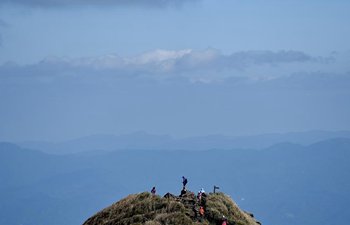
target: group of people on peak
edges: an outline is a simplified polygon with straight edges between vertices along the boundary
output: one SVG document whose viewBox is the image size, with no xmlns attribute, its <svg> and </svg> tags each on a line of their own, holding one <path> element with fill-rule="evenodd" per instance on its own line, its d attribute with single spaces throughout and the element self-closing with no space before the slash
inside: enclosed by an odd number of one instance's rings
<svg viewBox="0 0 350 225">
<path fill-rule="evenodd" d="M 197 195 L 197 201 L 199 208 L 194 208 L 194 211 L 195 209 L 197 216 L 199 213 L 199 219 L 202 220 L 205 216 L 206 195 L 204 188 L 201 188 Z M 183 186 L 181 192 L 180 197 L 186 195 L 187 191 L 186 186 L 188 182 L 187 178 L 184 176 L 182 176 L 182 182 Z M 222 218 L 222 225 L 228 225 L 228 222 L 226 217 L 224 215 Z M 151 194 L 154 195 L 156 195 L 156 187 L 154 186 L 151 190 Z M 218 190 L 219 188 L 220 187 L 214 186 L 214 194 L 217 188 Z"/>
<path fill-rule="evenodd" d="M 197 198 L 197 202 L 199 206 L 199 211 L 198 209 L 199 216 L 199 220 L 202 221 L 202 220 L 205 216 L 206 199 L 206 194 L 204 188 L 200 188 L 202 189 L 199 191 L 198 190 Z"/>
<path fill-rule="evenodd" d="M 182 195 L 186 193 L 186 186 L 188 182 L 187 178 L 183 176 L 182 177 L 183 182 L 182 180 L 183 187 L 181 192 L 181 196 Z M 156 188 L 154 185 L 151 190 L 151 194 L 154 195 L 156 194 Z"/>
</svg>

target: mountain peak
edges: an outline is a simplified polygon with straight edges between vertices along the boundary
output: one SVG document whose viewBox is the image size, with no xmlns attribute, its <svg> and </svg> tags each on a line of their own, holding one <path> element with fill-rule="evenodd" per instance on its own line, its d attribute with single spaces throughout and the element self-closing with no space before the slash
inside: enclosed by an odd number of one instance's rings
<svg viewBox="0 0 350 225">
<path fill-rule="evenodd" d="M 210 225 L 223 224 L 222 221 L 227 220 L 227 224 L 248 225 L 257 225 L 261 223 L 256 221 L 252 214 L 242 211 L 230 197 L 222 193 L 210 193 L 207 195 L 204 194 L 200 201 L 193 192 L 188 191 L 184 194 L 177 196 L 168 193 L 163 197 L 146 192 L 130 195 L 106 208 L 89 218 L 83 225 L 125 225 L 129 224 L 164 225 L 188 225 L 203 224 Z M 201 215 L 200 210 L 201 205 L 204 210 L 204 215 Z"/>
</svg>

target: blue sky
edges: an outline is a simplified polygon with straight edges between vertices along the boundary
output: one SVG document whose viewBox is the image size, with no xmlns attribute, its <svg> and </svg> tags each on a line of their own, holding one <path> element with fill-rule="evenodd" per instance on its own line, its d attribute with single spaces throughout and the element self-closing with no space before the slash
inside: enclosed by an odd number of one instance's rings
<svg viewBox="0 0 350 225">
<path fill-rule="evenodd" d="M 279 1 L 275 0 L 263 1 L 256 0 L 242 1 L 223 0 L 218 2 L 213 0 L 193 1 L 189 0 L 180 5 L 165 4 L 157 5 L 157 1 L 148 1 L 153 4 L 118 4 L 118 0 L 108 2 L 116 2 L 104 5 L 92 3 L 99 1 L 87 1 L 92 4 L 85 4 L 80 1 L 72 1 L 66 4 L 57 3 L 66 1 L 25 1 L 15 0 L 10 4 L 0 0 L 0 20 L 7 25 L 1 27 L 2 39 L 0 62 L 13 61 L 21 63 L 33 63 L 49 56 L 63 56 L 74 57 L 97 56 L 112 53 L 123 55 L 137 54 L 159 48 L 164 49 L 177 50 L 190 48 L 200 50 L 210 47 L 219 49 L 226 53 L 245 50 L 299 50 L 318 55 L 328 54 L 333 51 L 340 51 L 349 50 L 350 29 L 348 27 L 350 2 L 341 0 L 331 1 L 320 0 L 300 1 L 291 0 Z M 51 5 L 43 4 L 39 2 L 58 2 Z"/>
<path fill-rule="evenodd" d="M 102 1 L 16 0 L 0 0 L 0 140 L 58 140 L 98 133 L 120 134 L 141 130 L 153 133 L 187 136 L 213 134 L 237 135 L 276 132 L 300 131 L 317 129 L 328 130 L 350 129 L 349 113 L 350 79 L 350 25 L 350 2 L 342 0 L 331 1 L 319 0 L 302 1 L 294 0 L 277 1 L 195 0 L 172 1 L 168 0 L 132 1 L 116 0 Z"/>
</svg>

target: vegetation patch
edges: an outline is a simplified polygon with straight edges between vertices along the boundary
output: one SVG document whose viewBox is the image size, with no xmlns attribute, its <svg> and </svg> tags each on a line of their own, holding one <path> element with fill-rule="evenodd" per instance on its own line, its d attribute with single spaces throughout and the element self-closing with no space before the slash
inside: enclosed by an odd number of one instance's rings
<svg viewBox="0 0 350 225">
<path fill-rule="evenodd" d="M 211 225 L 221 225 L 225 217 L 228 224 L 247 225 L 255 225 L 260 224 L 250 215 L 239 209 L 239 208 L 230 197 L 222 193 L 212 193 L 202 196 L 201 200 L 192 192 L 187 191 L 183 196 L 176 196 L 169 193 L 163 197 L 145 192 L 138 194 L 130 195 L 122 200 L 99 212 L 87 220 L 83 225 L 139 225 L 143 224 L 148 225 L 196 225 L 200 224 Z M 200 209 L 202 206 L 202 214 Z"/>
</svg>

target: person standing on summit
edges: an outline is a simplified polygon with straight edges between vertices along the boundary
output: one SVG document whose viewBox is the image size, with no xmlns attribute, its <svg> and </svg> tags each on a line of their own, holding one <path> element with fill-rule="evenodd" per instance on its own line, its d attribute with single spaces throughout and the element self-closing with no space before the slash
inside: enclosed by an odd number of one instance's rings
<svg viewBox="0 0 350 225">
<path fill-rule="evenodd" d="M 154 186 L 151 191 L 152 195 L 154 196 L 156 193 L 156 188 Z"/>
<path fill-rule="evenodd" d="M 186 189 L 186 185 L 188 182 L 187 178 L 183 176 L 182 175 L 183 182 L 182 180 L 183 185 L 183 189 Z"/>
</svg>

